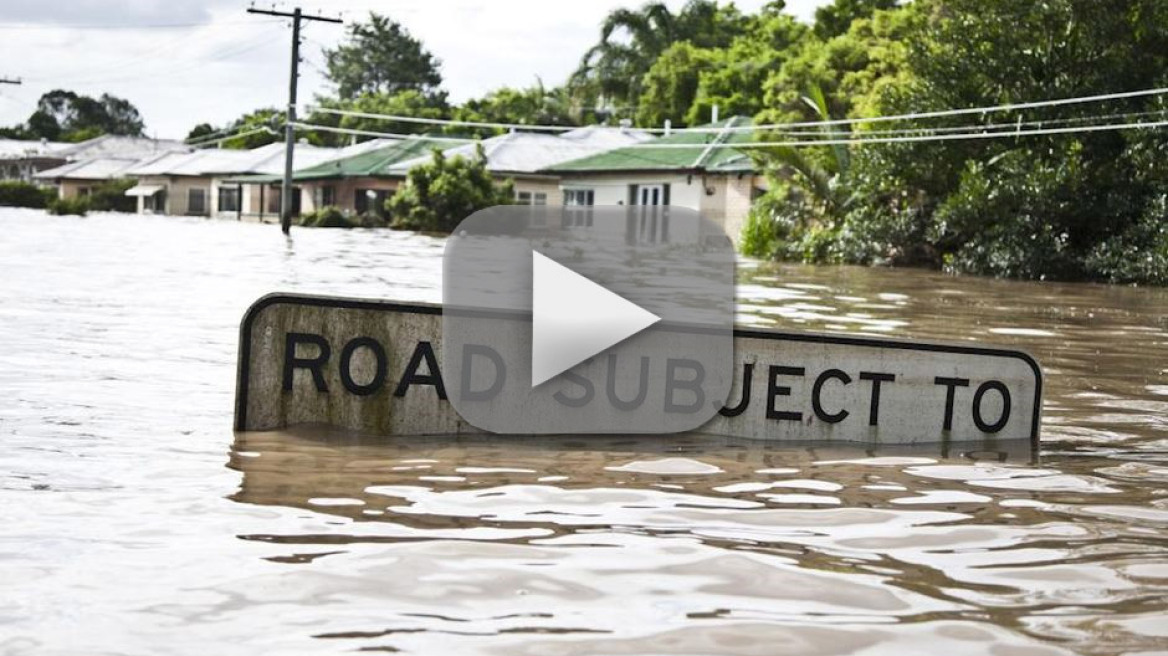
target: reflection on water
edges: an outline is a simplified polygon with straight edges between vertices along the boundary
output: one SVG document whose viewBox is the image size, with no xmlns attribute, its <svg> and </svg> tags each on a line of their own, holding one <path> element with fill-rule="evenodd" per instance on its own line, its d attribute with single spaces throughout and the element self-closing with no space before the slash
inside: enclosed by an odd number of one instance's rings
<svg viewBox="0 0 1168 656">
<path fill-rule="evenodd" d="M 436 301 L 442 241 L 392 232 L 300 230 L 289 243 L 272 227 L 156 217 L 53 218 L 37 212 L 0 210 L 0 522 L 0 653 L 332 653 L 363 650 L 411 653 L 556 654 L 1151 653 L 1168 647 L 1168 359 L 1168 294 L 1159 290 L 991 281 L 900 270 L 742 266 L 741 323 L 1016 345 L 1037 355 L 1048 373 L 1042 459 L 1033 463 L 1023 454 L 951 454 L 800 447 L 695 438 L 521 440 L 364 438 L 320 430 L 230 434 L 237 322 L 251 299 L 274 290 Z"/>
</svg>

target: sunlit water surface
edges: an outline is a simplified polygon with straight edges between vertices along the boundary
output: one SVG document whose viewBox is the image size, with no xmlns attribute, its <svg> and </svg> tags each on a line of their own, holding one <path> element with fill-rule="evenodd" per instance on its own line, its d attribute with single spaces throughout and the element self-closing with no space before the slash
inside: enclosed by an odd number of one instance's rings
<svg viewBox="0 0 1168 656">
<path fill-rule="evenodd" d="M 60 219 L 32 211 L 0 209 L 0 652 L 11 654 L 183 654 L 391 652 L 439 654 L 945 654 L 1163 653 L 1168 647 L 1168 295 L 1163 290 L 992 281 L 915 271 L 741 266 L 740 322 L 791 328 L 1016 345 L 1038 356 L 1048 376 L 1041 462 L 981 460 L 690 439 L 369 439 L 305 432 L 232 435 L 231 418 L 238 321 L 251 300 L 273 290 L 431 301 L 439 299 L 441 240 L 389 231 L 298 230 L 289 242 L 273 227 L 176 218 L 99 215 Z"/>
</svg>

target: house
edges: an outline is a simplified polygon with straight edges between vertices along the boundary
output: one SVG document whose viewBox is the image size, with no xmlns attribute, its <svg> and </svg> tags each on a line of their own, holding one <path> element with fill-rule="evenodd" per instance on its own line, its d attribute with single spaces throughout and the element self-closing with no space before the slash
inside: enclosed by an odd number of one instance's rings
<svg viewBox="0 0 1168 656">
<path fill-rule="evenodd" d="M 0 180 L 33 182 L 35 173 L 64 164 L 66 160 L 56 154 L 57 151 L 71 145 L 66 143 L 31 140 L 0 139 Z"/>
<path fill-rule="evenodd" d="M 140 160 L 135 159 L 108 157 L 101 157 L 71 162 L 34 174 L 33 179 L 38 183 L 57 186 L 58 198 L 69 199 L 88 196 L 93 187 L 112 180 L 125 178 L 128 170 L 137 164 Z"/>
<path fill-rule="evenodd" d="M 241 219 L 246 215 L 259 215 L 266 211 L 279 213 L 279 195 L 265 199 L 263 186 L 255 194 L 233 179 L 244 175 L 267 174 L 283 168 L 284 144 L 274 143 L 250 150 L 208 149 L 185 153 L 166 153 L 140 162 L 126 171 L 127 175 L 136 179 L 138 184 L 126 192 L 129 196 L 138 197 L 138 213 L 158 213 L 174 215 L 218 216 Z M 335 149 L 323 148 L 302 144 L 295 147 L 294 156 L 297 164 L 311 164 L 335 155 Z"/>
<path fill-rule="evenodd" d="M 566 206 L 604 205 L 671 205 L 691 208 L 718 224 L 732 239 L 737 239 L 753 202 L 765 189 L 765 181 L 759 168 L 745 151 L 727 146 L 754 140 L 750 118 L 740 116 L 704 126 L 702 131 L 681 131 L 648 143 L 627 146 L 545 167 L 542 173 L 560 178 L 558 187 Z"/>
<path fill-rule="evenodd" d="M 53 153 L 66 161 L 74 161 L 99 158 L 141 159 L 166 153 L 179 152 L 190 152 L 192 148 L 180 141 L 156 139 L 144 137 L 113 135 L 104 135 L 73 144 L 67 144 Z"/>
<path fill-rule="evenodd" d="M 653 138 L 648 132 L 622 127 L 589 126 L 575 129 L 556 135 L 540 133 L 513 132 L 446 149 L 443 153 L 448 157 L 473 157 L 480 142 L 486 158 L 486 167 L 498 181 L 513 180 L 517 204 L 542 205 L 561 205 L 564 201 L 559 176 L 547 170 L 563 162 L 592 156 L 616 148 L 643 143 Z M 388 174 L 402 178 L 412 167 L 429 160 L 429 155 L 402 161 L 388 168 Z"/>
<path fill-rule="evenodd" d="M 71 163 L 92 160 L 102 160 L 106 162 L 91 170 L 90 174 L 97 172 L 103 166 L 113 166 L 115 160 L 132 161 L 169 152 L 186 152 L 191 149 L 178 141 L 159 140 L 142 137 L 104 135 L 76 143 L 0 139 L 0 179 L 30 182 L 38 181 L 37 174 Z M 51 180 L 56 176 L 44 176 L 38 179 L 44 181 Z"/>
<path fill-rule="evenodd" d="M 386 173 L 390 166 L 402 160 L 415 158 L 437 148 L 449 147 L 450 141 L 424 137 L 412 137 L 405 139 L 378 139 L 346 147 L 327 160 L 310 166 L 296 168 L 293 174 L 296 208 L 306 212 L 329 206 L 338 208 L 349 214 L 360 214 L 370 211 L 380 213 L 384 211 L 385 200 L 398 186 L 402 176 Z M 233 177 L 226 182 L 256 187 L 269 198 L 278 197 L 281 191 L 282 174 L 274 174 Z M 274 220 L 279 217 L 278 202 L 268 207 L 267 215 Z"/>
</svg>

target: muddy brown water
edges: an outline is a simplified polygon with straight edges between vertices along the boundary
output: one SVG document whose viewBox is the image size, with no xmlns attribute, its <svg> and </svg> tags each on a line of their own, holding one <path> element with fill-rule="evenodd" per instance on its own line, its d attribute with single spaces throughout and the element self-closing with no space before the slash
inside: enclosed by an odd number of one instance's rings
<svg viewBox="0 0 1168 656">
<path fill-rule="evenodd" d="M 927 449 L 876 452 L 699 438 L 377 439 L 316 429 L 233 435 L 230 429 L 238 320 L 252 299 L 275 290 L 410 300 L 438 300 L 441 240 L 395 232 L 300 230 L 287 242 L 275 227 L 191 219 L 105 215 L 57 219 L 32 210 L 0 211 L 0 654 L 334 653 L 363 651 L 426 654 L 1147 654 L 1168 652 L 1168 297 L 1164 290 L 958 278 L 922 271 L 741 265 L 740 322 L 789 328 L 1002 344 L 1025 348 L 1040 360 L 1047 375 L 1041 460 L 1021 454 L 944 457 Z"/>
</svg>

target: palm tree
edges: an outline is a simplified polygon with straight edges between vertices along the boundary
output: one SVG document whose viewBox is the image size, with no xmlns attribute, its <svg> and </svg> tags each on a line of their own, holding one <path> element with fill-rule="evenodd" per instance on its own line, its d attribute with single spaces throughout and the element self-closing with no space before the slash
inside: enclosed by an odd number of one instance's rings
<svg viewBox="0 0 1168 656">
<path fill-rule="evenodd" d="M 599 42 L 586 52 L 569 82 L 569 86 L 577 100 L 583 104 L 629 114 L 634 108 L 642 90 L 644 76 L 659 56 L 672 44 L 678 41 L 689 41 L 699 47 L 726 47 L 736 34 L 745 29 L 747 19 L 731 6 L 722 8 L 713 0 L 689 0 L 679 12 L 674 14 L 663 1 L 648 2 L 639 9 L 618 9 L 610 12 L 602 23 Z"/>
<path fill-rule="evenodd" d="M 760 155 L 765 159 L 769 159 L 788 175 L 790 181 L 804 197 L 820 217 L 834 224 L 840 220 L 856 204 L 857 196 L 846 187 L 845 180 L 850 169 L 850 152 L 846 144 L 835 143 L 829 146 L 830 156 L 817 158 L 806 148 L 779 146 L 768 148 Z M 820 87 L 814 85 L 802 99 L 815 113 L 821 122 L 831 120 L 826 98 Z M 846 125 L 827 126 L 821 124 L 819 131 L 825 139 L 839 140 L 839 132 L 849 132 Z"/>
</svg>

